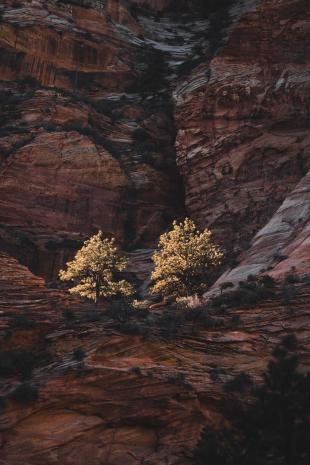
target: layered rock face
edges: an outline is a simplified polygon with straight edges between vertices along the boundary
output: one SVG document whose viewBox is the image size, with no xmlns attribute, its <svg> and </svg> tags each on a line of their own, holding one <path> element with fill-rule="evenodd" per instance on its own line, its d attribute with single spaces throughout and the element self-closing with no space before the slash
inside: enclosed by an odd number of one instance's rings
<svg viewBox="0 0 310 465">
<path fill-rule="evenodd" d="M 154 97 L 161 89 L 161 75 L 153 76 L 152 67 L 153 60 L 161 62 L 161 52 L 147 45 L 142 36 L 143 28 L 131 17 L 123 2 L 88 2 L 87 7 L 81 2 L 56 2 L 52 1 L 14 2 L 6 1 L 1 7 L 0 37 L 1 57 L 1 128 L 0 151 L 1 247 L 14 255 L 34 271 L 49 280 L 56 276 L 59 269 L 78 246 L 80 240 L 101 228 L 106 235 L 115 235 L 122 248 L 153 247 L 162 230 L 177 216 L 182 204 L 182 196 L 174 159 L 174 125 L 169 105 L 169 95 Z"/>
<path fill-rule="evenodd" d="M 76 309 L 72 301 L 70 307 L 75 314 L 75 319 L 65 322 L 59 317 L 55 319 L 49 294 L 54 293 L 57 313 L 65 306 L 64 295 L 43 289 L 41 279 L 36 278 L 17 262 L 1 254 L 0 263 L 4 269 L 0 287 L 6 291 L 0 294 L 0 308 L 5 314 L 7 324 L 6 331 L 10 328 L 12 335 L 7 334 L 4 348 L 8 350 L 17 347 L 38 352 L 44 347 L 48 352 L 39 364 L 34 366 L 30 383 L 37 388 L 38 398 L 33 402 L 19 403 L 13 396 L 14 389 L 24 382 L 14 376 L 1 378 L 0 392 L 2 403 L 0 415 L 1 459 L 4 465 L 34 464 L 95 465 L 102 463 L 125 465 L 169 463 L 183 465 L 191 463 L 191 453 L 203 425 L 207 423 L 215 424 L 220 423 L 224 399 L 223 383 L 232 379 L 233 375 L 245 371 L 258 382 L 275 343 L 284 335 L 292 331 L 297 335 L 300 346 L 300 359 L 303 367 L 308 366 L 310 317 L 307 305 L 309 298 L 309 286 L 298 285 L 298 294 L 288 303 L 279 296 L 276 300 L 263 302 L 257 308 L 235 309 L 224 318 L 224 327 L 209 330 L 199 323 L 184 322 L 177 329 L 169 324 L 169 318 L 158 327 L 150 321 L 138 323 L 121 331 L 112 320 L 103 318 L 93 323 L 85 322 L 85 308 Z M 16 316 L 22 314 L 33 319 L 36 313 L 42 312 L 35 328 L 17 329 Z M 73 355 L 77 348 L 84 353 L 83 362 Z M 24 312 L 20 307 L 24 302 Z"/>
<path fill-rule="evenodd" d="M 250 374 L 258 384 L 272 350 L 281 337 L 294 331 L 299 341 L 301 368 L 309 369 L 309 284 L 305 279 L 284 288 L 282 279 L 285 274 L 307 275 L 310 261 L 309 196 L 309 131 L 307 120 L 309 109 L 309 42 L 308 1 L 219 1 L 215 10 L 197 9 L 203 2 L 88 0 L 57 1 L 5 1 L 0 4 L 0 125 L 0 463 L 4 465 L 159 465 L 188 465 L 203 424 L 221 424 L 226 396 L 223 384 L 241 371 Z M 131 258 L 130 268 L 145 295 L 149 273 L 150 249 L 173 218 L 184 215 L 182 192 L 175 163 L 176 154 L 185 187 L 185 201 L 188 214 L 203 226 L 209 225 L 230 257 L 238 256 L 238 264 L 224 273 L 211 291 L 217 293 L 220 282 L 245 280 L 249 274 L 267 273 L 278 279 L 274 299 L 218 312 L 211 322 L 174 314 L 168 309 L 139 314 L 127 321 L 95 312 L 92 306 L 56 289 L 48 289 L 40 275 L 51 281 L 85 238 L 99 229 L 115 237 Z M 31 376 L 9 371 L 2 355 L 35 353 Z M 14 390 L 25 383 L 37 391 L 37 400 L 30 402 L 16 397 Z M 146 9 L 131 9 L 136 3 Z"/>
<path fill-rule="evenodd" d="M 213 60 L 196 68 L 189 78 L 175 92 L 177 122 L 178 130 L 176 143 L 178 164 L 184 179 L 186 206 L 191 216 L 203 226 L 209 225 L 218 240 L 225 245 L 229 253 L 233 250 L 236 254 L 249 247 L 253 235 L 271 219 L 272 215 L 307 173 L 310 161 L 309 152 L 310 137 L 309 132 L 309 7 L 306 1 L 268 1 L 259 2 L 256 8 L 243 15 L 229 36 L 227 43 Z M 298 220 L 304 224 L 310 217 L 308 213 Z M 235 11 L 231 7 L 230 16 Z"/>
</svg>

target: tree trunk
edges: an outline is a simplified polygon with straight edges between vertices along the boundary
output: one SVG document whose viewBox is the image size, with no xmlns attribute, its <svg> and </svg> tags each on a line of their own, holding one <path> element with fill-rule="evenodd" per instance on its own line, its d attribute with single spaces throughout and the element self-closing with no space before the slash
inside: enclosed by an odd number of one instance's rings
<svg viewBox="0 0 310 465">
<path fill-rule="evenodd" d="M 100 293 L 100 284 L 98 280 L 96 280 L 95 297 L 95 304 L 97 307 L 99 303 Z"/>
</svg>

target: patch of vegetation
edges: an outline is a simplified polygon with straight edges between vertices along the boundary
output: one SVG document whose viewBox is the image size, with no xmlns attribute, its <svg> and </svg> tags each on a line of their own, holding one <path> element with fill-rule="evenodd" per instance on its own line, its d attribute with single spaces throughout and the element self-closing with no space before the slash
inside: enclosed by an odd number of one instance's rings
<svg viewBox="0 0 310 465">
<path fill-rule="evenodd" d="M 73 321 L 75 320 L 75 316 L 74 312 L 70 309 L 66 309 L 63 311 L 63 315 L 64 319 L 65 319 L 69 321 Z"/>
<path fill-rule="evenodd" d="M 282 294 L 284 301 L 290 304 L 297 296 L 298 295 L 298 291 L 294 285 L 288 284 L 283 285 Z"/>
<path fill-rule="evenodd" d="M 224 289 L 225 290 L 230 289 L 234 287 L 234 284 L 231 282 L 225 282 L 221 283 L 219 287 L 220 287 L 221 293 L 222 294 Z"/>
<path fill-rule="evenodd" d="M 210 309 L 206 306 L 202 305 L 185 311 L 184 316 L 185 321 L 194 323 L 205 328 L 215 328 L 219 327 L 223 325 L 223 321 L 217 318 L 211 314 Z"/>
<path fill-rule="evenodd" d="M 73 350 L 73 359 L 80 362 L 86 357 L 86 353 L 85 352 L 82 348 L 78 347 Z"/>
<path fill-rule="evenodd" d="M 263 300 L 267 299 L 271 299 L 275 297 L 275 292 L 274 288 L 275 284 L 273 278 L 266 276 L 259 279 L 254 278 L 254 281 L 251 277 L 247 281 L 243 281 L 239 282 L 238 288 L 224 293 L 215 297 L 211 301 L 211 306 L 219 308 L 222 304 L 226 305 L 230 307 L 235 306 L 249 306 L 254 305 Z"/>
<path fill-rule="evenodd" d="M 211 232 L 207 229 L 201 232 L 197 228 L 193 221 L 187 218 L 182 222 L 178 224 L 175 220 L 172 229 L 167 233 L 162 234 L 159 240 L 159 245 L 152 258 L 155 265 L 155 268 L 151 276 L 153 283 L 150 291 L 154 294 L 159 294 L 173 301 L 180 297 L 203 294 L 207 288 L 208 273 L 221 263 L 223 255 L 218 246 L 212 241 Z"/>
<path fill-rule="evenodd" d="M 242 372 L 224 384 L 224 390 L 227 392 L 244 392 L 246 388 L 247 388 L 253 384 L 252 378 L 246 373 Z"/>
<path fill-rule="evenodd" d="M 125 99 L 118 100 L 104 99 L 95 102 L 91 102 L 96 111 L 104 114 L 110 117 L 113 117 L 115 110 L 119 109 L 122 106 L 126 103 L 126 96 Z"/>
<path fill-rule="evenodd" d="M 181 372 L 178 372 L 171 374 L 167 376 L 167 380 L 171 383 L 174 384 L 181 384 L 181 385 L 185 383 L 186 379 L 185 373 Z"/>
<path fill-rule="evenodd" d="M 146 328 L 141 324 L 135 321 L 125 321 L 117 324 L 119 325 L 115 326 L 123 333 L 131 335 L 142 335 L 146 336 L 148 332 Z"/>
<path fill-rule="evenodd" d="M 300 282 L 300 280 L 299 276 L 294 273 L 289 273 L 289 274 L 285 276 L 285 282 L 289 284 L 296 284 Z"/>
<path fill-rule="evenodd" d="M 33 89 L 41 86 L 40 82 L 35 78 L 32 76 L 28 75 L 18 81 L 22 86 L 25 86 L 30 88 Z"/>
<path fill-rule="evenodd" d="M 248 394 L 249 398 L 240 400 L 240 395 L 232 395 L 226 406 L 226 426 L 228 419 L 231 427 L 224 426 L 214 429 L 209 426 L 204 428 L 194 453 L 194 465 L 203 465 L 207 463 L 214 465 L 274 465 L 278 464 L 295 465 L 307 465 L 310 461 L 310 445 L 309 441 L 310 423 L 310 401 L 309 397 L 310 387 L 310 372 L 304 373 L 299 370 L 297 351 L 297 341 L 294 335 L 288 335 L 274 350 L 266 371 L 263 384 L 259 387 L 250 385 L 248 375 L 242 375 L 236 384 L 230 387 L 230 392 L 240 391 L 240 387 L 243 392 L 250 387 Z"/>
<path fill-rule="evenodd" d="M 69 289 L 71 293 L 93 300 L 97 306 L 101 297 L 108 298 L 115 296 L 128 296 L 134 293 L 131 284 L 116 275 L 125 269 L 128 263 L 127 259 L 121 255 L 116 246 L 114 238 L 110 239 L 104 237 L 100 230 L 98 233 L 85 242 L 83 246 L 76 254 L 73 260 L 67 263 L 67 269 L 59 271 L 59 276 L 62 281 L 67 281 L 71 282 L 75 285 Z"/>
<path fill-rule="evenodd" d="M 115 298 L 109 300 L 107 308 L 105 314 L 111 318 L 121 323 L 128 322 L 129 317 L 133 315 L 134 310 L 133 308 L 131 299 L 123 298 Z"/>
<path fill-rule="evenodd" d="M 22 383 L 16 388 L 10 396 L 15 402 L 26 405 L 34 402 L 38 399 L 39 395 L 38 389 L 34 385 L 27 383 Z"/>
<path fill-rule="evenodd" d="M 0 352 L 0 376 L 12 376 L 17 375 L 24 379 L 30 378 L 35 362 L 35 357 L 33 353 L 25 350 L 19 349 L 7 351 Z"/>
<path fill-rule="evenodd" d="M 13 318 L 12 325 L 14 328 L 23 329 L 31 329 L 38 325 L 37 324 L 36 322 L 25 315 L 17 315 Z"/>
<path fill-rule="evenodd" d="M 138 366 L 134 366 L 130 368 L 130 372 L 137 375 L 141 375 L 141 368 Z"/>
<path fill-rule="evenodd" d="M 56 241 L 57 240 L 51 240 L 47 241 L 44 245 L 47 250 L 56 251 L 56 250 L 60 250 L 65 248 L 73 250 L 77 250 L 78 248 L 82 246 L 83 242 L 80 240 L 68 238 L 67 238 Z"/>
<path fill-rule="evenodd" d="M 85 311 L 84 311 L 82 315 L 81 314 L 81 319 L 83 323 L 91 323 L 100 321 L 100 316 L 99 312 L 95 309 L 89 309 Z"/>
</svg>

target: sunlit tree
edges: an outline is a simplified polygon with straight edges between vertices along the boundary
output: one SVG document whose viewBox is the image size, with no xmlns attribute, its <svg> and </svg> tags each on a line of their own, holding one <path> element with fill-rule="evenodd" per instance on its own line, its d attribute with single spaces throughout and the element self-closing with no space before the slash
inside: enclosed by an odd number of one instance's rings
<svg viewBox="0 0 310 465">
<path fill-rule="evenodd" d="M 128 296 L 133 293 L 133 289 L 130 283 L 123 279 L 118 279 L 117 275 L 126 268 L 128 262 L 126 258 L 120 255 L 114 239 L 104 238 L 102 232 L 100 231 L 85 242 L 81 249 L 76 254 L 73 260 L 67 263 L 67 269 L 59 271 L 59 276 L 62 281 L 71 281 L 74 285 L 69 290 L 70 293 L 78 294 L 89 299 L 94 300 L 97 306 L 100 297 L 108 298 L 115 296 Z"/>
<path fill-rule="evenodd" d="M 200 232 L 192 220 L 187 218 L 182 222 L 177 224 L 176 220 L 173 224 L 172 230 L 161 235 L 157 249 L 153 255 L 153 260 L 155 267 L 152 276 L 153 285 L 151 289 L 152 293 L 175 299 L 196 294 L 201 295 L 207 288 L 207 283 L 210 271 L 220 264 L 223 255 L 218 246 L 212 241 L 211 232 L 207 229 Z"/>
</svg>

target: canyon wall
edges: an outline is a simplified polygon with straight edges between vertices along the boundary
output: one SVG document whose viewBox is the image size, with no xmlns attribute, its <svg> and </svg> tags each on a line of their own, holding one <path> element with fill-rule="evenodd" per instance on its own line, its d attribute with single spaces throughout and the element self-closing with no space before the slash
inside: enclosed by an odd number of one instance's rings
<svg viewBox="0 0 310 465">
<path fill-rule="evenodd" d="M 309 369 L 309 263 L 310 259 L 309 196 L 309 3 L 301 0 L 222 1 L 211 13 L 197 7 L 198 2 L 177 3 L 185 8 L 173 9 L 174 2 L 163 1 L 36 0 L 30 1 L 6 0 L 0 4 L 0 338 L 0 465 L 159 465 L 189 465 L 201 429 L 205 424 L 220 425 L 227 396 L 223 385 L 235 375 L 246 371 L 258 384 L 272 350 L 281 337 L 293 331 L 297 335 L 302 369 Z M 226 253 L 226 269 L 211 291 L 216 293 L 220 282 L 245 280 L 249 274 L 268 273 L 276 278 L 275 296 L 254 304 L 220 308 L 202 321 L 191 314 L 174 313 L 168 308 L 139 313 L 125 322 L 105 313 L 94 312 L 93 306 L 55 287 L 54 280 L 60 267 L 69 259 L 85 237 L 101 228 L 108 235 L 114 235 L 131 258 L 130 272 L 147 284 L 151 249 L 172 220 L 187 213 L 202 226 L 209 226 Z M 31 374 L 7 372 L 8 351 L 16 357 L 35 355 Z M 35 400 L 25 402 L 16 395 L 16 389 L 27 386 L 36 394 Z M 136 3 L 150 6 L 151 12 L 129 8 Z M 290 272 L 295 280 L 291 285 L 282 278 Z"/>
<path fill-rule="evenodd" d="M 136 37 L 143 30 L 131 16 L 122 2 L 94 2 L 94 8 L 83 8 L 75 2 L 6 2 L 1 7 L 0 36 L 1 61 L 0 66 L 1 83 L 0 96 L 1 118 L 0 163 L 0 232 L 1 248 L 11 253 L 38 274 L 50 281 L 56 276 L 59 269 L 78 247 L 82 239 L 100 229 L 107 235 L 115 235 L 121 247 L 129 249 L 154 246 L 160 234 L 182 210 L 182 190 L 175 165 L 174 136 L 175 132 L 169 97 L 157 96 L 157 76 L 152 73 L 159 52 L 148 48 L 143 38 Z"/>
<path fill-rule="evenodd" d="M 30 379 L 21 379 L 16 376 L 2 376 L 0 386 L 0 456 L 2 465 L 59 465 L 96 465 L 107 463 L 118 465 L 157 465 L 163 463 L 174 465 L 190 465 L 192 452 L 201 429 L 206 423 L 217 425 L 221 421 L 224 401 L 228 397 L 222 386 L 240 372 L 247 372 L 257 383 L 275 344 L 284 335 L 292 331 L 298 336 L 300 360 L 304 368 L 309 367 L 309 287 L 302 284 L 296 286 L 297 293 L 288 303 L 280 294 L 276 299 L 263 302 L 255 307 L 237 307 L 219 318 L 216 327 L 184 320 L 180 326 L 174 326 L 171 320 L 178 321 L 175 314 L 156 323 L 156 311 L 145 320 L 141 318 L 121 327 L 103 315 L 95 321 L 86 306 L 55 290 L 46 290 L 42 279 L 34 276 L 15 260 L 1 253 L 0 299 L 2 352 L 14 349 L 32 351 L 36 356 Z M 14 396 L 15 389 L 26 383 L 36 389 L 37 397 L 35 401 L 24 401 Z M 71 310 L 74 316 L 63 320 L 61 310 Z M 85 355 L 82 360 L 74 355 L 77 349 Z"/>
<path fill-rule="evenodd" d="M 197 67 L 186 81 L 181 83 L 175 93 L 177 125 L 178 130 L 176 143 L 178 164 L 184 179 L 186 208 L 191 216 L 202 226 L 208 225 L 214 232 L 217 239 L 226 246 L 228 253 L 235 256 L 249 248 L 251 240 L 257 231 L 266 224 L 285 199 L 308 172 L 310 163 L 309 150 L 310 139 L 309 126 L 309 57 L 309 4 L 302 0 L 273 2 L 268 0 L 259 2 L 257 8 L 243 15 L 230 34 L 227 43 L 215 58 Z M 304 212 L 303 218 L 295 218 L 301 228 L 309 219 L 309 212 Z"/>
</svg>

